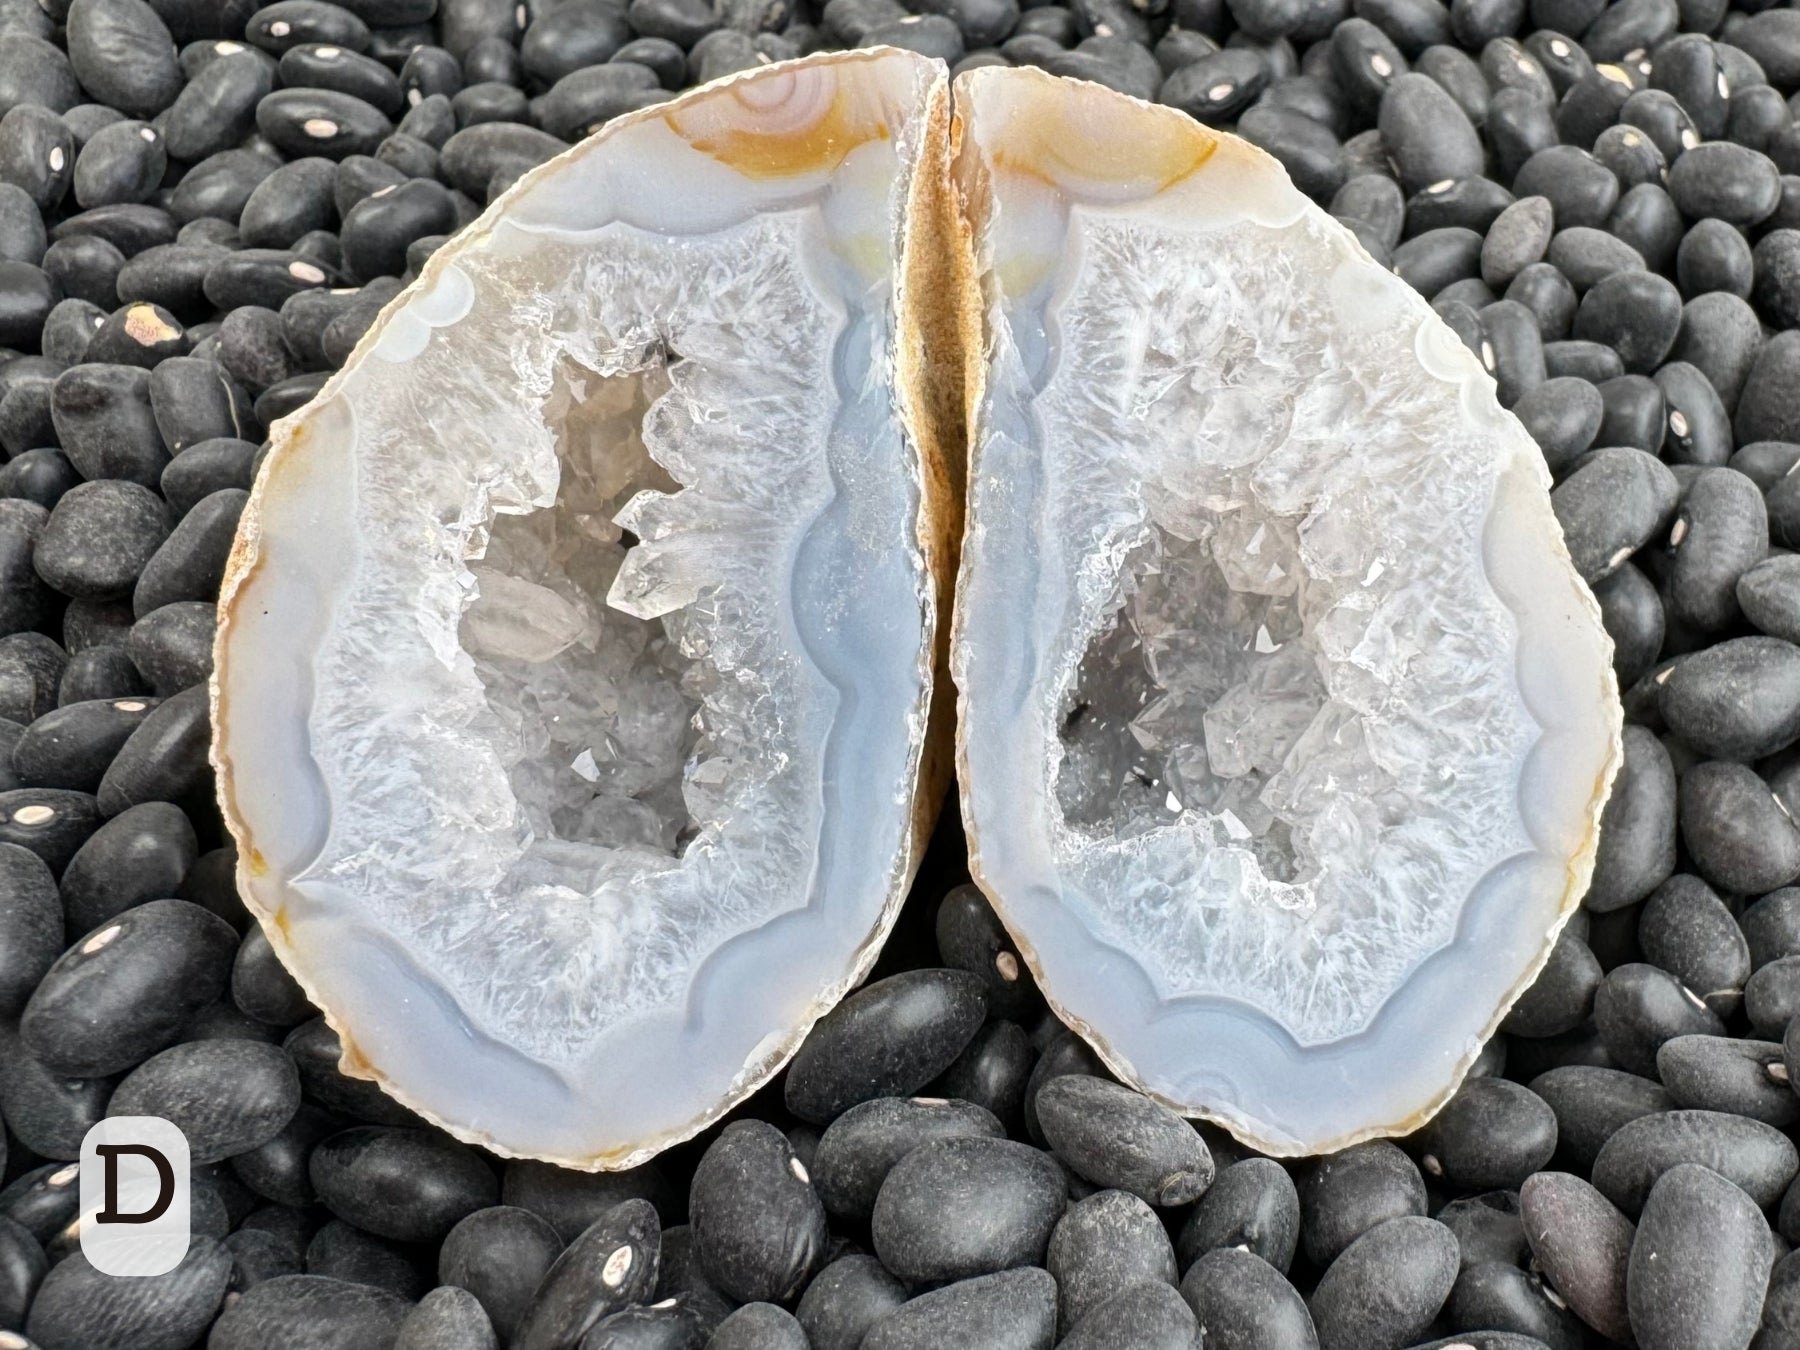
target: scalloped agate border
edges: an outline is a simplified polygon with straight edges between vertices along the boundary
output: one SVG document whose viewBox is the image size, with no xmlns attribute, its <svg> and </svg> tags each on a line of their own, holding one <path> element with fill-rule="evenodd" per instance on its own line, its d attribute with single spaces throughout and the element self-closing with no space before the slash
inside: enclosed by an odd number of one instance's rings
<svg viewBox="0 0 1800 1350">
<path fill-rule="evenodd" d="M 1510 457 L 1498 467 L 1481 547 L 1488 582 L 1517 625 L 1515 664 L 1521 702 L 1542 730 L 1524 760 L 1519 792 L 1521 820 L 1539 852 L 1517 854 L 1492 867 L 1463 901 L 1451 942 L 1424 957 L 1360 1032 L 1321 1045 L 1301 1045 L 1273 1015 L 1231 996 L 1201 993 L 1163 1000 L 1139 959 L 1099 935 L 1042 883 L 1033 883 L 1029 923 L 983 867 L 972 792 L 961 797 L 974 877 L 1001 916 L 1054 1011 L 1083 1036 L 1117 1076 L 1183 1114 L 1213 1121 L 1261 1152 L 1278 1157 L 1328 1153 L 1368 1139 L 1406 1134 L 1430 1118 L 1456 1091 L 1504 1016 L 1540 971 L 1591 879 L 1601 813 L 1620 760 L 1618 691 L 1597 601 L 1575 573 L 1546 496 L 1551 476 L 1522 427 L 1494 399 L 1494 380 L 1422 297 L 1376 263 L 1346 229 L 1326 216 L 1340 265 L 1361 263 L 1383 296 L 1419 322 L 1413 346 L 1424 371 L 1455 387 L 1463 419 L 1497 421 Z M 1600 776 L 1572 798 L 1564 777 L 1544 769 L 1554 748 L 1596 739 L 1592 729 L 1573 734 L 1555 707 L 1560 694 L 1544 660 L 1564 644 L 1565 626 L 1584 619 L 1599 643 L 1601 709 L 1610 712 L 1609 743 Z M 1176 1083 L 1148 1083 L 1124 1049 L 1059 996 L 1039 950 L 1051 929 L 1060 929 L 1065 962 L 1083 962 L 1082 981 L 1107 981 L 1137 1019 L 1139 1044 L 1196 1046 L 1210 1059 Z M 1304 1112 L 1306 1100 L 1326 1099 L 1325 1116 L 1342 1116 L 1335 1099 L 1362 1074 L 1406 1081 L 1387 1095 L 1405 1103 L 1378 1121 L 1304 1139 L 1228 1104 L 1240 1079 L 1270 1074 L 1269 1063 L 1280 1063 L 1283 1091 L 1265 1094 Z M 1479 959 L 1520 922 L 1516 894 L 1523 888 L 1544 912 L 1532 921 L 1543 943 L 1521 971 L 1488 979 Z M 1127 102 L 1248 158 L 1257 173 L 1273 175 L 1298 206 L 1286 223 L 1321 210 L 1293 189 L 1277 162 L 1259 149 L 1190 124 L 1178 112 L 1089 85 L 1109 98 Z M 1561 564 L 1574 612 L 1530 598 L 1533 581 L 1548 559 Z M 1571 856 L 1547 841 L 1546 818 L 1588 822 Z M 959 679 L 958 775 L 968 779 L 966 689 Z M 1512 552 L 1500 544 L 1501 524 L 1530 529 L 1531 547 Z M 966 567 L 959 581 L 952 642 L 961 642 L 970 574 Z M 985 421 L 976 417 L 969 480 L 979 479 Z M 1153 198 L 1087 204 L 1096 211 L 1148 208 Z M 984 315 L 991 333 L 1002 307 L 990 293 Z M 1540 791 L 1558 806 L 1547 812 L 1531 803 Z M 1460 1018 L 1444 1017 L 1445 1009 L 1490 1009 Z M 953 84 L 953 97 L 979 76 L 964 75 Z M 991 273 L 985 251 L 977 266 L 984 278 Z M 982 151 L 971 143 L 963 153 L 979 159 Z M 1055 78 L 1033 71 L 1026 77 L 1047 82 Z"/>
</svg>

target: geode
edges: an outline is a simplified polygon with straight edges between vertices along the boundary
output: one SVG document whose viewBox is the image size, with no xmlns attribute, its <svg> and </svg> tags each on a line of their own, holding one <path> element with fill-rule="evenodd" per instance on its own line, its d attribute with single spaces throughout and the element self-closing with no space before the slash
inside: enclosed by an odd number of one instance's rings
<svg viewBox="0 0 1800 1350">
<path fill-rule="evenodd" d="M 905 240 L 946 203 L 947 89 L 939 71 L 913 56 L 862 53 L 760 72 L 624 120 L 531 174 L 431 261 L 306 410 L 277 425 L 223 589 L 215 684 L 215 756 L 223 809 L 240 846 L 239 887 L 283 959 L 344 1040 L 344 1065 L 455 1134 L 499 1151 L 590 1167 L 626 1167 L 704 1127 L 785 1063 L 810 1025 L 868 970 L 897 911 L 948 775 L 948 748 L 926 762 L 940 583 L 957 519 L 938 448 L 919 408 L 932 309 L 905 296 L 935 291 Z"/>
<path fill-rule="evenodd" d="M 1253 148 L 1117 94 L 1021 69 L 947 77 L 940 62 L 880 49 L 767 67 L 626 117 L 521 181 L 427 264 L 311 406 L 276 427 L 223 592 L 215 685 L 215 759 L 247 904 L 344 1041 L 345 1066 L 469 1141 L 576 1166 L 625 1167 L 701 1129 L 767 1079 L 876 956 L 944 787 L 953 669 L 957 765 L 973 870 L 1051 1001 L 1124 1080 L 1278 1154 L 1406 1130 L 1448 1096 L 1584 891 L 1620 734 L 1608 640 L 1556 529 L 1541 457 L 1452 332 Z"/>
<path fill-rule="evenodd" d="M 975 72 L 956 81 L 955 104 L 966 130 L 959 180 L 981 231 L 988 322 L 951 657 L 960 698 L 959 771 L 975 876 L 1015 935 L 1051 1003 L 1126 1081 L 1188 1113 L 1209 1116 L 1271 1155 L 1321 1152 L 1419 1125 L 1452 1092 L 1584 893 L 1619 747 L 1621 713 L 1599 610 L 1571 564 L 1547 498 L 1549 477 L 1536 445 L 1495 399 L 1493 379 L 1419 296 L 1375 263 L 1264 154 L 1162 109 L 1029 72 Z"/>
</svg>

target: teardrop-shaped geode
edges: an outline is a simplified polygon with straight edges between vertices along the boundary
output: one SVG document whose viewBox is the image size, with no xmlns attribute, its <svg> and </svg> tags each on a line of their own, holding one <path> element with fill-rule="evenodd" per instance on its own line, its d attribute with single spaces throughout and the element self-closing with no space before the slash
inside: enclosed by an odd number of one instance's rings
<svg viewBox="0 0 1800 1350">
<path fill-rule="evenodd" d="M 1129 1082 L 1277 1153 L 1314 1151 L 1409 1128 L 1448 1096 L 1583 892 L 1617 748 L 1619 711 L 1597 608 L 1567 561 L 1536 450 L 1451 331 L 1250 146 L 1110 92 L 1020 69 L 947 78 L 940 63 L 879 50 L 772 66 L 623 119 L 523 181 L 435 257 L 310 408 L 279 426 L 225 585 L 216 677 L 216 760 L 247 902 L 344 1039 L 346 1065 L 468 1140 L 577 1166 L 623 1167 L 697 1131 L 775 1072 L 814 1020 L 866 972 L 896 910 L 942 787 L 941 593 L 955 577 L 960 776 L 974 870 L 1056 1007 Z M 964 440 L 971 430 L 969 516 L 958 573 Z"/>
<path fill-rule="evenodd" d="M 217 654 L 215 751 L 223 808 L 240 845 L 240 887 L 279 953 L 343 1038 L 346 1066 L 468 1141 L 572 1165 L 624 1167 L 694 1133 L 765 1081 L 872 962 L 897 910 L 947 778 L 948 750 L 926 754 L 940 583 L 959 510 L 913 390 L 923 388 L 932 310 L 902 294 L 950 293 L 905 241 L 946 205 L 947 87 L 940 68 L 905 53 L 855 53 L 737 78 L 624 120 L 531 174 L 431 261 L 307 410 L 278 425 L 224 586 Z"/>
<path fill-rule="evenodd" d="M 965 131 L 959 176 L 979 234 L 988 323 L 953 639 L 960 776 L 974 872 L 1025 952 L 1049 999 L 1126 1081 L 1275 1155 L 1318 1152 L 1415 1127 L 1451 1093 L 1585 891 L 1618 747 L 1621 712 L 1598 608 L 1571 565 L 1547 497 L 1548 474 L 1533 441 L 1495 401 L 1493 381 L 1420 296 L 1374 262 L 1263 153 L 1166 110 L 1026 71 L 979 71 L 957 80 L 953 100 Z"/>
</svg>

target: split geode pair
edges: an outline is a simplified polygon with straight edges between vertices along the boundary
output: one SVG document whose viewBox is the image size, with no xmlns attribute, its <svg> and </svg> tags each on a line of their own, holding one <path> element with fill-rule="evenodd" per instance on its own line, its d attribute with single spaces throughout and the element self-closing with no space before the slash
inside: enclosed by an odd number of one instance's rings
<svg viewBox="0 0 1800 1350">
<path fill-rule="evenodd" d="M 468 1141 L 580 1167 L 625 1167 L 697 1132 L 779 1069 L 813 1022 L 867 972 L 896 913 L 950 773 L 950 725 L 973 869 L 1054 1006 L 1127 1082 L 1278 1155 L 1321 1150 L 1415 1125 L 1450 1093 L 1584 891 L 1620 734 L 1608 639 L 1561 542 L 1539 453 L 1452 332 L 1255 150 L 1166 110 L 1027 70 L 979 70 L 950 84 L 938 62 L 880 49 L 769 67 L 625 118 L 524 179 L 431 261 L 310 407 L 278 427 L 224 586 L 215 691 L 216 761 L 246 898 L 284 959 L 344 1038 L 346 1066 Z"/>
</svg>

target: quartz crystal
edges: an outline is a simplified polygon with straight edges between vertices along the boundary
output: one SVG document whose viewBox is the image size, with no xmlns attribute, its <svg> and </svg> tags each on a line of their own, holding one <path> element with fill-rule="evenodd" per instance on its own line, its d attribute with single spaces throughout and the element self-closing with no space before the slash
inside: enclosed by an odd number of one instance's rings
<svg viewBox="0 0 1800 1350">
<path fill-rule="evenodd" d="M 1051 1003 L 1125 1080 L 1274 1154 L 1317 1152 L 1414 1127 L 1450 1094 L 1584 892 L 1618 747 L 1620 712 L 1598 608 L 1572 568 L 1550 509 L 1543 461 L 1477 362 L 1411 289 L 1376 265 L 1262 153 L 1165 109 L 1029 71 L 984 71 L 958 78 L 953 99 L 965 129 L 959 176 L 979 233 L 987 331 L 952 648 L 962 800 L 976 877 L 1018 939 Z"/>
<path fill-rule="evenodd" d="M 344 1039 L 344 1066 L 460 1136 L 500 1152 L 589 1167 L 626 1167 L 697 1131 L 769 1078 L 819 1016 L 866 972 L 897 909 L 944 783 L 926 761 L 943 549 L 959 508 L 903 374 L 922 381 L 926 340 L 902 286 L 913 220 L 935 220 L 948 200 L 947 84 L 940 65 L 894 52 L 851 54 L 749 74 L 619 121 L 520 183 L 429 263 L 308 409 L 278 426 L 225 583 L 215 685 L 215 752 L 224 810 L 240 845 L 240 887 L 283 958 Z"/>
</svg>

